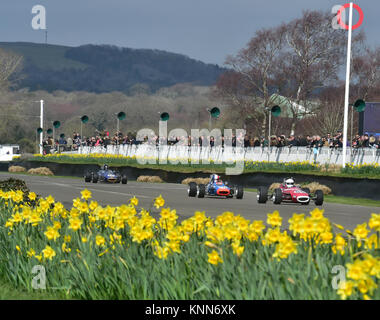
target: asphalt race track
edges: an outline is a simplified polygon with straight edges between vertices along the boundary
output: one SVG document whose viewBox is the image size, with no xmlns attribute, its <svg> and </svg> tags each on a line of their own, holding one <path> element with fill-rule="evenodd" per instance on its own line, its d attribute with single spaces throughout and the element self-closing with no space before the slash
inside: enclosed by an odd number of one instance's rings
<svg viewBox="0 0 380 320">
<path fill-rule="evenodd" d="M 56 200 L 62 202 L 66 208 L 71 208 L 73 199 L 81 196 L 80 191 L 86 188 L 92 192 L 93 199 L 102 205 L 117 206 L 127 202 L 131 197 L 136 196 L 139 200 L 139 206 L 149 210 L 153 213 L 158 211 L 152 206 L 154 199 L 161 194 L 165 200 L 165 205 L 177 210 L 180 220 L 193 215 L 195 211 L 205 211 L 207 216 L 214 217 L 226 211 L 230 211 L 241 215 L 250 220 L 262 219 L 266 222 L 266 214 L 278 209 L 283 219 L 283 225 L 287 227 L 287 220 L 295 213 L 307 213 L 316 207 L 312 201 L 308 207 L 296 204 L 287 204 L 275 205 L 270 201 L 265 204 L 257 204 L 256 193 L 245 191 L 243 199 L 207 198 L 200 199 L 187 197 L 187 185 L 174 184 L 144 183 L 130 181 L 126 184 L 85 183 L 84 179 L 74 178 L 61 178 L 12 174 L 1 171 L 0 178 L 2 180 L 12 177 L 24 180 L 31 191 L 33 191 L 42 196 L 52 195 Z M 380 207 L 368 207 L 325 203 L 322 207 L 325 211 L 325 215 L 331 221 L 342 225 L 347 228 L 352 229 L 358 224 L 368 221 L 372 213 L 380 213 Z"/>
</svg>

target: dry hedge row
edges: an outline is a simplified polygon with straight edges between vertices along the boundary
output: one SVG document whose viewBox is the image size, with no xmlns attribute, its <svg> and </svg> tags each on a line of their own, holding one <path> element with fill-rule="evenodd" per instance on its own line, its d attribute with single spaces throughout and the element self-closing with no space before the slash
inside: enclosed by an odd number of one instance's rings
<svg viewBox="0 0 380 320">
<path fill-rule="evenodd" d="M 14 173 L 21 172 L 26 172 L 26 168 L 25 168 L 21 166 L 11 166 L 8 168 L 8 172 Z"/>
<path fill-rule="evenodd" d="M 141 182 L 156 183 L 163 183 L 164 181 L 158 176 L 140 176 L 137 178 L 137 182 Z"/>
<path fill-rule="evenodd" d="M 45 167 L 40 167 L 38 168 L 33 168 L 28 170 L 29 175 L 30 174 L 45 175 L 49 176 L 53 176 L 54 174 L 49 168 Z"/>
<path fill-rule="evenodd" d="M 187 178 L 183 180 L 182 181 L 181 183 L 186 185 L 190 183 L 190 182 L 194 182 L 198 184 L 206 184 L 208 183 L 210 179 L 208 178 Z"/>
<path fill-rule="evenodd" d="M 33 168 L 28 170 L 28 172 L 25 167 L 14 165 L 16 166 L 11 166 L 8 168 L 8 172 L 14 173 L 19 172 L 25 172 L 27 171 L 27 173 L 32 174 L 42 175 L 53 176 L 54 174 L 49 168 L 45 167 Z"/>
</svg>

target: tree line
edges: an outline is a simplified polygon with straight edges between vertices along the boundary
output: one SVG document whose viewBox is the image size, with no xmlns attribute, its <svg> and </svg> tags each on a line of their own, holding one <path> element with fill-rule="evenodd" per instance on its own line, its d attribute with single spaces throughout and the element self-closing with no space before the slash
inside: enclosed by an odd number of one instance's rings
<svg viewBox="0 0 380 320">
<path fill-rule="evenodd" d="M 272 98 L 276 94 L 286 99 L 285 110 L 288 114 L 287 118 L 273 119 L 273 133 L 296 134 L 308 129 L 323 135 L 334 133 L 343 126 L 344 86 L 342 79 L 346 59 L 347 31 L 333 29 L 331 23 L 333 17 L 330 13 L 319 11 L 305 11 L 301 17 L 275 27 L 258 30 L 245 46 L 235 55 L 227 57 L 226 64 L 230 69 L 218 79 L 215 95 L 228 105 L 230 113 L 235 115 L 232 123 L 239 123 L 255 134 L 264 136 L 268 134 L 269 118 L 269 111 L 275 104 Z M 380 47 L 372 48 L 366 44 L 364 32 L 354 31 L 353 39 L 350 101 L 360 98 L 365 100 L 374 98 L 380 94 Z"/>
</svg>

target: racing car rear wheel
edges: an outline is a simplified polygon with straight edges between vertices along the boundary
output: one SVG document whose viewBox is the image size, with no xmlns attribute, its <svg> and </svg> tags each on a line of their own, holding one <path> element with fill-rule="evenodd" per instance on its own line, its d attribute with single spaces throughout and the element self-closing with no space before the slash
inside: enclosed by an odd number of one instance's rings
<svg viewBox="0 0 380 320">
<path fill-rule="evenodd" d="M 238 199 L 242 199 L 243 198 L 244 190 L 242 186 L 236 186 L 235 189 L 236 198 Z"/>
<path fill-rule="evenodd" d="M 315 201 L 314 199 L 315 205 L 320 206 L 323 204 L 324 198 L 323 191 L 321 190 L 316 190 L 315 195 Z"/>
<path fill-rule="evenodd" d="M 276 188 L 274 191 L 273 198 L 273 203 L 276 204 L 281 204 L 282 200 L 282 190 L 280 188 Z"/>
<path fill-rule="evenodd" d="M 127 177 L 126 175 L 123 175 L 121 179 L 121 183 L 123 184 L 127 184 L 127 180 L 128 182 Z"/>
<path fill-rule="evenodd" d="M 268 188 L 266 187 L 259 187 L 258 190 L 257 199 L 258 203 L 266 203 L 268 198 Z"/>
<path fill-rule="evenodd" d="M 87 172 L 84 177 L 85 178 L 85 182 L 91 182 L 91 173 Z"/>
<path fill-rule="evenodd" d="M 197 193 L 197 184 L 194 182 L 190 182 L 188 186 L 188 196 L 191 197 L 195 197 Z"/>
<path fill-rule="evenodd" d="M 93 183 L 97 183 L 99 179 L 99 178 L 98 174 L 94 173 L 92 176 L 92 181 Z"/>
<path fill-rule="evenodd" d="M 205 185 L 203 184 L 199 184 L 197 190 L 197 194 L 198 198 L 204 198 L 205 194 Z"/>
</svg>

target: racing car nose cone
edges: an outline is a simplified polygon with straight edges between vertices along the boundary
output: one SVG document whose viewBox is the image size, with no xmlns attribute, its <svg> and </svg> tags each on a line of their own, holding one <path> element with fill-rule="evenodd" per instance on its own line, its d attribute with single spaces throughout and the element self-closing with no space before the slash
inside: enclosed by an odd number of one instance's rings
<svg viewBox="0 0 380 320">
<path fill-rule="evenodd" d="M 224 195 L 222 196 L 228 195 L 230 194 L 230 190 L 226 188 L 219 188 L 217 191 L 217 195 Z"/>
<path fill-rule="evenodd" d="M 303 203 L 309 202 L 310 200 L 311 199 L 307 196 L 299 196 L 298 198 L 297 196 L 297 201 Z"/>
</svg>

